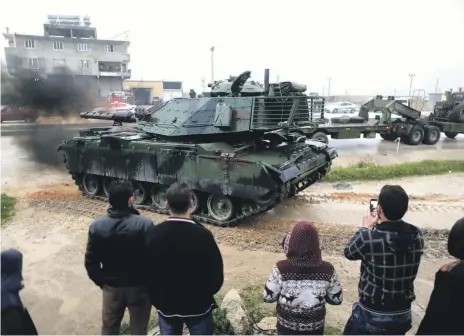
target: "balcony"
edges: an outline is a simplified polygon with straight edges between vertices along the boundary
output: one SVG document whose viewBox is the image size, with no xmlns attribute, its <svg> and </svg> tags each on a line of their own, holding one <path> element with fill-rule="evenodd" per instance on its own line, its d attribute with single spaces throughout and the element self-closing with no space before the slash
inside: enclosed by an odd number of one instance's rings
<svg viewBox="0 0 464 336">
<path fill-rule="evenodd" d="M 123 72 L 107 72 L 101 71 L 99 72 L 99 76 L 106 77 L 122 77 L 126 79 L 127 79 L 131 78 L 131 74 L 130 69 L 129 71 Z"/>
<path fill-rule="evenodd" d="M 127 68 L 127 64 L 123 63 L 115 62 L 98 62 L 98 64 L 99 76 L 110 77 L 117 77 L 130 78 L 131 76 L 131 70 Z"/>
</svg>

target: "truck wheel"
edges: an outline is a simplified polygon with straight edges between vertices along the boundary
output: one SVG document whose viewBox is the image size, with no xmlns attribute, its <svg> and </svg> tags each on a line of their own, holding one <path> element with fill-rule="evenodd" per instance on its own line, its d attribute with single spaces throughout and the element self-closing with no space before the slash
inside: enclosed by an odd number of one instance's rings
<svg viewBox="0 0 464 336">
<path fill-rule="evenodd" d="M 328 141 L 329 143 L 328 137 L 325 133 L 321 132 L 316 132 L 311 136 L 311 140 L 313 140 L 321 142 L 328 144 Z"/>
<path fill-rule="evenodd" d="M 380 135 L 382 138 L 383 139 L 387 141 L 395 141 L 398 137 L 398 135 L 394 133 L 381 133 Z"/>
<path fill-rule="evenodd" d="M 441 130 L 436 126 L 429 126 L 431 127 L 426 127 L 424 130 L 424 134 L 423 143 L 429 145 L 434 145 L 439 141 L 441 134 Z"/>
<path fill-rule="evenodd" d="M 29 116 L 25 117 L 24 121 L 27 123 L 31 123 L 35 121 L 36 120 L 32 117 Z"/>
<path fill-rule="evenodd" d="M 401 137 L 401 140 L 403 143 L 415 146 L 420 144 L 422 141 L 424 137 L 424 131 L 422 127 L 418 125 L 414 125 L 416 126 L 413 126 L 408 134 Z"/>
<path fill-rule="evenodd" d="M 456 132 L 444 132 L 446 136 L 447 137 L 451 139 L 453 139 L 459 134 Z"/>
</svg>

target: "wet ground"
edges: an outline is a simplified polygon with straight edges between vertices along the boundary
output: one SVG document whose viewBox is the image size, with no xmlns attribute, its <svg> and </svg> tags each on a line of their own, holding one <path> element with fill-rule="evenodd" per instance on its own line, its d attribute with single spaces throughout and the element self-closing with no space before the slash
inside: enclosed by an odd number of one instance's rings
<svg viewBox="0 0 464 336">
<path fill-rule="evenodd" d="M 359 275 L 359 263 L 343 259 L 343 248 L 357 229 L 362 217 L 367 212 L 369 199 L 375 196 L 382 185 L 386 183 L 402 184 L 410 195 L 410 208 L 405 219 L 423 228 L 426 238 L 426 251 L 415 286 L 418 297 L 413 306 L 415 328 L 424 313 L 433 284 L 435 273 L 439 266 L 449 260 L 446 248 L 447 229 L 464 214 L 464 174 L 450 174 L 440 176 L 413 178 L 391 181 L 338 184 L 319 183 L 312 186 L 298 196 L 288 200 L 271 211 L 237 227 L 224 229 L 208 226 L 215 236 L 223 253 L 226 271 L 224 290 L 262 283 L 276 261 L 283 258 L 280 247 L 283 236 L 298 220 L 309 220 L 315 222 L 320 230 L 324 258 L 333 263 L 340 276 L 344 291 L 345 302 L 340 307 L 328 307 L 327 325 L 343 327 L 357 294 L 356 288 Z M 24 253 L 24 277 L 25 287 L 22 296 L 42 334 L 98 334 L 100 325 L 101 291 L 88 280 L 83 263 L 88 226 L 93 219 L 104 214 L 108 204 L 104 202 L 86 199 L 81 196 L 73 182 L 60 166 L 53 168 L 31 162 L 29 152 L 17 146 L 18 136 L 13 137 L 2 132 L 7 128 L 2 126 L 1 148 L 2 152 L 2 191 L 18 197 L 15 217 L 2 232 L 2 248 L 17 247 Z M 435 158 L 463 157 L 463 139 L 454 140 L 457 149 L 443 149 L 443 144 L 426 148 L 421 146 L 398 151 L 379 140 L 360 140 L 334 140 L 331 144 L 340 149 L 341 157 L 334 161 L 343 164 L 366 159 L 366 154 L 356 148 L 366 146 L 373 152 L 368 157 L 376 162 L 387 163 Z M 145 212 L 157 224 L 166 216 Z"/>
</svg>

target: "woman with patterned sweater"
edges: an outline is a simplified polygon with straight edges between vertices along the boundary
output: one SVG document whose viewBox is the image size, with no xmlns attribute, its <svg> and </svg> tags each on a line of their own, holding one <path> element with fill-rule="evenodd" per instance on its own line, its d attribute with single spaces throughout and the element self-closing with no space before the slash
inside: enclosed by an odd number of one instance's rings
<svg viewBox="0 0 464 336">
<path fill-rule="evenodd" d="M 265 302 L 271 303 L 277 301 L 277 332 L 281 335 L 322 335 L 324 331 L 324 325 L 326 312 L 325 303 L 340 305 L 343 299 L 342 290 L 338 277 L 332 264 L 322 260 L 318 232 L 315 226 L 308 222 L 298 222 L 285 237 L 283 243 L 283 249 L 287 259 L 278 262 L 274 267 L 264 287 L 263 296 Z"/>
</svg>

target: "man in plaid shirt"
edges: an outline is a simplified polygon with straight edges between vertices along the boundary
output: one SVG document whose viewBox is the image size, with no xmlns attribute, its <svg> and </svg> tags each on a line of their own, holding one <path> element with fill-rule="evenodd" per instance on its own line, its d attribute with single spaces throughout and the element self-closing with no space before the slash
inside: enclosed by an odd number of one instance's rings
<svg viewBox="0 0 464 336">
<path fill-rule="evenodd" d="M 402 220 L 408 208 L 409 197 L 402 187 L 397 185 L 386 185 L 381 189 L 378 199 L 378 205 L 376 214 L 369 213 L 363 220 L 363 226 L 353 237 L 344 250 L 345 257 L 350 260 L 361 260 L 360 277 L 358 289 L 359 295 L 359 302 L 354 302 L 352 314 L 345 327 L 344 334 L 354 334 L 358 335 L 369 334 L 404 334 L 412 327 L 411 303 L 415 300 L 414 285 L 424 247 L 424 239 L 420 229 Z"/>
</svg>

